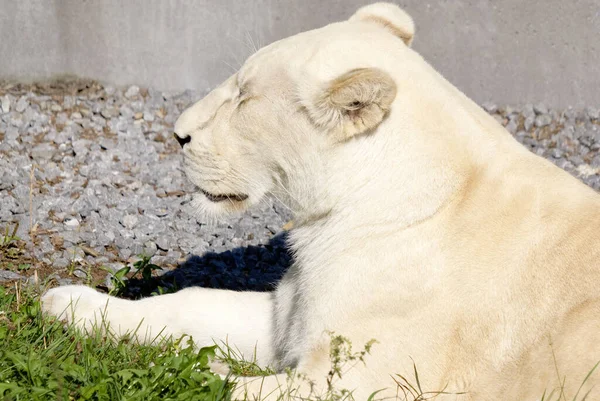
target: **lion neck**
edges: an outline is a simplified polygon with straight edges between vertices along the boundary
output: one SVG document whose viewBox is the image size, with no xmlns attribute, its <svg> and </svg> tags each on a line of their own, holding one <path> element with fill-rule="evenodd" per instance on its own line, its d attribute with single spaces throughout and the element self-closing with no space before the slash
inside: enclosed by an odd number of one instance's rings
<svg viewBox="0 0 600 401">
<path fill-rule="evenodd" d="M 341 221 L 346 229 L 360 228 L 366 225 L 388 227 L 391 223 L 396 230 L 409 227 L 429 219 L 437 213 L 453 198 L 465 177 L 460 161 L 448 157 L 448 152 L 439 150 L 428 141 L 423 141 L 418 134 L 398 135 L 398 132 L 409 132 L 400 119 L 391 117 L 372 134 L 355 138 L 340 146 L 324 151 L 318 161 L 311 160 L 311 165 L 299 169 L 304 175 L 300 180 L 302 184 L 288 190 L 293 200 L 289 205 L 294 214 L 295 226 L 321 226 L 330 222 L 337 223 Z"/>
</svg>

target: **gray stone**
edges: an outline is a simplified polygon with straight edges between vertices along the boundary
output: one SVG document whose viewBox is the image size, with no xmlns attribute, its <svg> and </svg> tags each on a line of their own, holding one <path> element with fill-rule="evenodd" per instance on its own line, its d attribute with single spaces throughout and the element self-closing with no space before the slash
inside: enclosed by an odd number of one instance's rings
<svg viewBox="0 0 600 401">
<path fill-rule="evenodd" d="M 505 128 L 511 133 L 514 135 L 516 132 L 518 128 L 517 122 L 513 120 L 510 120 L 506 126 Z"/>
<path fill-rule="evenodd" d="M 86 271 L 79 269 L 74 269 L 73 274 L 75 276 L 79 278 L 83 278 L 84 279 L 88 278 L 88 274 Z"/>
<path fill-rule="evenodd" d="M 81 248 L 77 247 L 70 247 L 64 250 L 63 253 L 63 257 L 68 259 L 69 261 L 74 262 L 80 262 L 84 260 L 85 258 L 85 254 L 83 250 Z"/>
<path fill-rule="evenodd" d="M 584 164 L 584 159 L 579 155 L 574 155 L 569 158 L 571 163 L 575 165 L 576 166 L 580 166 L 578 165 Z"/>
<path fill-rule="evenodd" d="M 58 283 L 58 285 L 69 285 L 74 284 L 74 283 L 73 279 L 66 277 L 68 278 L 63 278 L 56 280 Z"/>
<path fill-rule="evenodd" d="M 126 119 L 130 119 L 133 117 L 134 113 L 132 109 L 128 106 L 126 105 L 122 105 L 119 109 L 120 115 Z"/>
<path fill-rule="evenodd" d="M 64 221 L 64 224 L 69 227 L 78 227 L 80 224 L 79 220 L 75 218 L 69 218 Z"/>
<path fill-rule="evenodd" d="M 173 262 L 178 262 L 182 257 L 182 253 L 178 251 L 172 250 L 174 251 L 169 251 L 165 256 L 165 258 L 172 261 Z"/>
<path fill-rule="evenodd" d="M 157 245 L 155 242 L 151 241 L 148 241 L 144 243 L 143 254 L 147 256 L 154 256 L 156 253 L 158 249 L 157 250 Z"/>
<path fill-rule="evenodd" d="M 57 281 L 60 286 L 69 285 L 73 284 L 74 283 L 72 279 L 70 278 L 64 278 L 62 279 L 58 279 Z"/>
<path fill-rule="evenodd" d="M 122 258 L 120 259 L 125 261 L 132 255 L 132 251 L 131 250 L 126 248 L 123 248 L 119 250 L 119 257 Z"/>
<path fill-rule="evenodd" d="M 35 146 L 31 151 L 32 157 L 37 160 L 41 159 L 50 160 L 57 150 L 52 144 L 48 143 L 42 143 Z"/>
<path fill-rule="evenodd" d="M 7 281 L 20 280 L 25 278 L 21 275 L 17 273 L 7 270 L 0 270 L 0 282 L 5 282 Z"/>
<path fill-rule="evenodd" d="M 60 233 L 61 236 L 64 241 L 67 242 L 74 244 L 78 243 L 80 240 L 79 234 L 75 231 L 65 231 Z"/>
<path fill-rule="evenodd" d="M 542 103 L 540 103 L 538 104 L 533 106 L 535 113 L 539 115 L 547 114 L 548 113 L 548 109 L 546 105 Z"/>
<path fill-rule="evenodd" d="M 122 225 L 127 228 L 129 229 L 133 229 L 137 224 L 139 219 L 138 218 L 137 216 L 133 215 L 126 215 L 122 220 Z"/>
<path fill-rule="evenodd" d="M 546 114 L 543 114 L 536 117 L 535 122 L 536 127 L 544 127 L 550 125 L 552 121 L 552 117 L 550 115 Z"/>
<path fill-rule="evenodd" d="M 125 93 L 125 97 L 129 98 L 133 98 L 139 95 L 140 89 L 138 86 L 134 85 L 133 85 L 129 87 Z"/>
<path fill-rule="evenodd" d="M 55 250 L 55 246 L 51 243 L 48 237 L 42 237 L 42 238 L 37 248 L 44 254 L 50 253 L 54 251 Z"/>
<path fill-rule="evenodd" d="M 157 247 L 163 250 L 167 251 L 171 249 L 173 243 L 170 237 L 169 237 L 165 235 L 161 235 L 156 238 L 155 243 Z"/>
<path fill-rule="evenodd" d="M 586 109 L 586 113 L 590 119 L 595 120 L 596 120 L 600 119 L 600 108 L 588 107 Z"/>
<path fill-rule="evenodd" d="M 120 236 L 115 239 L 114 243 L 117 248 L 120 249 L 128 248 L 132 246 L 134 242 L 132 237 Z"/>
<path fill-rule="evenodd" d="M 15 109 L 18 113 L 23 113 L 26 109 L 28 107 L 29 103 L 26 97 L 25 96 L 21 96 L 23 97 L 20 97 L 16 104 Z"/>
<path fill-rule="evenodd" d="M 530 131 L 533 127 L 535 122 L 535 117 L 531 116 L 529 117 L 527 117 L 524 122 L 524 127 L 526 131 Z"/>
<path fill-rule="evenodd" d="M 69 259 L 64 257 L 59 257 L 61 258 L 54 259 L 54 260 L 52 264 L 54 268 L 56 268 L 60 269 L 65 268 L 70 265 L 70 263 Z"/>
<path fill-rule="evenodd" d="M 150 111 L 145 111 L 143 114 L 143 118 L 145 121 L 152 122 L 155 120 L 154 114 Z"/>
<path fill-rule="evenodd" d="M 143 245 L 138 242 L 134 242 L 130 249 L 132 253 L 133 256 L 143 256 L 144 254 L 144 249 Z"/>
<path fill-rule="evenodd" d="M 514 117 L 515 115 L 518 111 L 512 107 L 510 106 L 505 106 L 504 109 L 504 113 L 506 117 Z"/>
<path fill-rule="evenodd" d="M 496 112 L 498 109 L 497 105 L 495 103 L 489 102 L 484 102 L 482 106 L 487 112 L 491 114 L 496 113 Z"/>
<path fill-rule="evenodd" d="M 275 234 L 282 229 L 278 226 L 273 224 L 267 224 L 266 227 L 271 233 L 271 234 Z"/>
<path fill-rule="evenodd" d="M 532 104 L 527 104 L 523 107 L 522 114 L 525 118 L 535 117 L 535 112 Z"/>
<path fill-rule="evenodd" d="M 165 208 L 157 207 L 159 208 L 153 208 L 149 213 L 154 215 L 160 218 L 165 217 L 169 215 L 169 210 Z"/>
<path fill-rule="evenodd" d="M 191 254 L 200 256 L 210 250 L 211 246 L 208 242 L 200 240 L 195 244 L 194 245 L 192 249 Z"/>
<path fill-rule="evenodd" d="M 4 113 L 9 113 L 10 111 L 10 107 L 11 103 L 10 99 L 8 95 L 6 95 L 1 98 L 0 103 L 1 111 Z"/>
<path fill-rule="evenodd" d="M 105 108 L 101 111 L 101 115 L 106 119 L 110 119 L 118 115 L 119 114 L 118 110 L 112 107 L 108 107 L 110 108 Z"/>
</svg>

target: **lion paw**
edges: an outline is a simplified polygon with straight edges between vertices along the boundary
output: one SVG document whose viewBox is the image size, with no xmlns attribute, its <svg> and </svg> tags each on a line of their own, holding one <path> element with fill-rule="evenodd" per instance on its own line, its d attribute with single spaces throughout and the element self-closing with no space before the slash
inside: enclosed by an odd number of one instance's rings
<svg viewBox="0 0 600 401">
<path fill-rule="evenodd" d="M 41 298 L 41 305 L 43 313 L 50 316 L 53 316 L 70 324 L 72 323 L 79 327 L 87 327 L 91 324 L 95 323 L 97 318 L 101 318 L 108 305 L 109 296 L 98 292 L 88 287 L 80 285 L 70 285 L 51 289 L 44 294 Z"/>
</svg>

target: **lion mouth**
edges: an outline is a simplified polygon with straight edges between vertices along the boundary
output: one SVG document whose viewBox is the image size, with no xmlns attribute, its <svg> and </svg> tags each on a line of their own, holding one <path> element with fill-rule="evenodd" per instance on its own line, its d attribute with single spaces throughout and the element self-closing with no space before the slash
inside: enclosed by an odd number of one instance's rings
<svg viewBox="0 0 600 401">
<path fill-rule="evenodd" d="M 209 200 L 216 203 L 226 201 L 236 201 L 240 202 L 248 199 L 248 195 L 244 194 L 214 194 L 207 191 L 199 187 L 199 191 Z"/>
</svg>

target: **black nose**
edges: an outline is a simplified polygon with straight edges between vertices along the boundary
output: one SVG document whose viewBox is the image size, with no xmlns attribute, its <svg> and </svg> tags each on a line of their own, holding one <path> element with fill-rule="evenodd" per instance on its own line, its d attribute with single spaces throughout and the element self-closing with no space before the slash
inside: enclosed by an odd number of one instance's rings
<svg viewBox="0 0 600 401">
<path fill-rule="evenodd" d="M 179 142 L 180 146 L 183 148 L 185 144 L 189 143 L 191 140 L 191 136 L 188 135 L 182 138 L 175 133 L 174 134 L 175 139 Z"/>
</svg>

